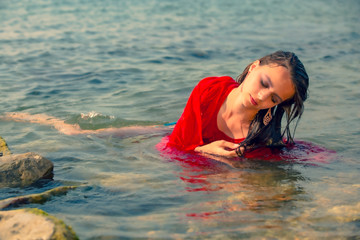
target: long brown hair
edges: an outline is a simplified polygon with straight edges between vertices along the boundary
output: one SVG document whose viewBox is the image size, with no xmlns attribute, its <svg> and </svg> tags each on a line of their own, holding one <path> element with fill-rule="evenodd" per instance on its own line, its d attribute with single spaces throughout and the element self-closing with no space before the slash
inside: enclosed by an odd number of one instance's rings
<svg viewBox="0 0 360 240">
<path fill-rule="evenodd" d="M 307 99 L 308 95 L 309 78 L 307 74 L 304 66 L 295 54 L 291 52 L 278 51 L 258 59 L 260 60 L 260 65 L 266 65 L 283 66 L 289 70 L 295 89 L 295 93 L 293 97 L 279 104 L 271 109 L 272 119 L 268 125 L 264 125 L 263 119 L 268 109 L 264 109 L 259 111 L 253 120 L 250 125 L 249 132 L 247 136 L 240 146 L 246 149 L 254 148 L 262 146 L 271 146 L 273 147 L 284 146 L 284 136 L 286 139 L 286 143 L 293 143 L 293 138 L 298 121 L 299 121 L 304 110 L 303 102 Z M 250 68 L 251 62 L 236 79 L 237 82 L 241 84 L 245 80 Z M 290 127 L 290 123 L 297 118 L 297 120 L 293 134 L 291 134 Z M 286 124 L 282 132 L 281 125 L 283 114 L 286 113 Z"/>
</svg>

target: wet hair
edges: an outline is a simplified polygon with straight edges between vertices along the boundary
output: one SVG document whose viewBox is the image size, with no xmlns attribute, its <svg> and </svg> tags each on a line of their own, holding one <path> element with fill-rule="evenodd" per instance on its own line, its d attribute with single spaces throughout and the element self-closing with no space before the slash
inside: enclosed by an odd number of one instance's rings
<svg viewBox="0 0 360 240">
<path fill-rule="evenodd" d="M 269 109 L 263 109 L 258 112 L 252 122 L 251 122 L 248 135 L 242 143 L 239 145 L 245 149 L 245 150 L 263 146 L 278 147 L 285 146 L 285 143 L 293 143 L 294 132 L 304 110 L 303 102 L 307 99 L 308 95 L 309 78 L 307 74 L 304 66 L 295 54 L 291 52 L 277 51 L 259 59 L 259 65 L 281 66 L 286 68 L 289 70 L 293 84 L 295 88 L 295 93 L 293 97 L 275 106 L 271 109 L 272 119 L 268 125 L 264 125 L 263 119 L 268 110 Z M 244 69 L 243 73 L 236 78 L 236 81 L 241 84 L 246 78 L 252 63 Z M 293 134 L 291 134 L 290 127 L 290 123 L 297 118 L 296 124 L 294 128 Z M 286 124 L 283 131 L 281 125 L 284 112 L 286 117 Z"/>
</svg>

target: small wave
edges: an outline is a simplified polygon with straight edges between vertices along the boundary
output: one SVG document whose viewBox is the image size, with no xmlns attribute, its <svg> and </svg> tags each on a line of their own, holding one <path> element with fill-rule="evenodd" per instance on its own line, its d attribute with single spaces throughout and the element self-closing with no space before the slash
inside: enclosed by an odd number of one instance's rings
<svg viewBox="0 0 360 240">
<path fill-rule="evenodd" d="M 115 116 L 109 116 L 103 115 L 100 113 L 94 112 L 96 111 L 90 111 L 92 112 L 85 113 L 81 113 L 81 119 L 85 119 L 84 120 L 95 118 L 98 117 L 110 119 L 115 119 Z"/>
<path fill-rule="evenodd" d="M 73 124 L 77 124 L 83 129 L 90 129 L 94 130 L 95 129 L 111 127 L 117 118 L 114 116 L 104 115 L 95 111 L 93 111 L 86 113 L 82 113 L 71 116 L 70 118 L 66 120 L 66 123 Z"/>
<path fill-rule="evenodd" d="M 103 128 L 107 128 L 111 127 L 118 128 L 129 126 L 140 126 L 159 125 L 163 125 L 163 122 L 155 121 L 134 120 L 130 120 L 119 117 L 117 117 L 110 115 L 104 115 L 95 111 L 92 111 L 87 113 L 83 113 L 71 116 L 70 118 L 66 120 L 66 123 L 73 124 L 77 124 L 83 129 L 93 130 Z"/>
</svg>

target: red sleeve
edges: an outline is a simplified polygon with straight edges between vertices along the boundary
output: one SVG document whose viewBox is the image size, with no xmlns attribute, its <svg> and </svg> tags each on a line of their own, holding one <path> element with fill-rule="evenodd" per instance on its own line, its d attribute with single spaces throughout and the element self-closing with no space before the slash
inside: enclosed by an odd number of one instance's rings
<svg viewBox="0 0 360 240">
<path fill-rule="evenodd" d="M 168 146 L 174 146 L 181 150 L 188 151 L 194 150 L 198 146 L 203 145 L 202 129 L 201 98 L 206 96 L 206 91 L 210 88 L 208 88 L 212 81 L 211 80 L 218 77 L 209 77 L 200 81 L 198 85 L 194 88 L 190 96 L 182 114 L 180 118 L 177 122 L 175 126 L 173 131 L 169 137 Z"/>
</svg>

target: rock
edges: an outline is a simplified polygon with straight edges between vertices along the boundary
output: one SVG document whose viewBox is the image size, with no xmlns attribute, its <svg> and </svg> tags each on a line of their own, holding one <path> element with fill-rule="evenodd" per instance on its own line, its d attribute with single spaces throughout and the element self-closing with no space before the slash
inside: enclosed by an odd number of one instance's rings
<svg viewBox="0 0 360 240">
<path fill-rule="evenodd" d="M 0 187 L 20 187 L 29 185 L 33 183 L 42 178 L 53 178 L 53 163 L 49 160 L 35 153 L 31 153 L 19 154 L 14 154 L 0 157 Z"/>
<path fill-rule="evenodd" d="M 11 153 L 5 140 L 0 136 L 0 157 L 8 155 L 12 154 Z"/>
<path fill-rule="evenodd" d="M 62 186 L 47 191 L 42 193 L 28 195 L 15 197 L 6 199 L 0 200 L 0 210 L 6 208 L 12 207 L 16 207 L 23 204 L 28 204 L 33 203 L 42 204 L 49 200 L 53 197 L 55 196 L 64 195 L 70 190 L 77 188 L 76 186 Z"/>
<path fill-rule="evenodd" d="M 35 208 L 33 209 L 29 208 L 27 209 L 23 209 L 7 211 L 0 211 L 0 239 L 14 240 L 17 239 L 39 239 L 43 240 L 54 239 L 78 239 L 78 238 L 70 226 L 68 226 L 62 221 L 53 216 L 52 216 L 41 210 Z"/>
</svg>

